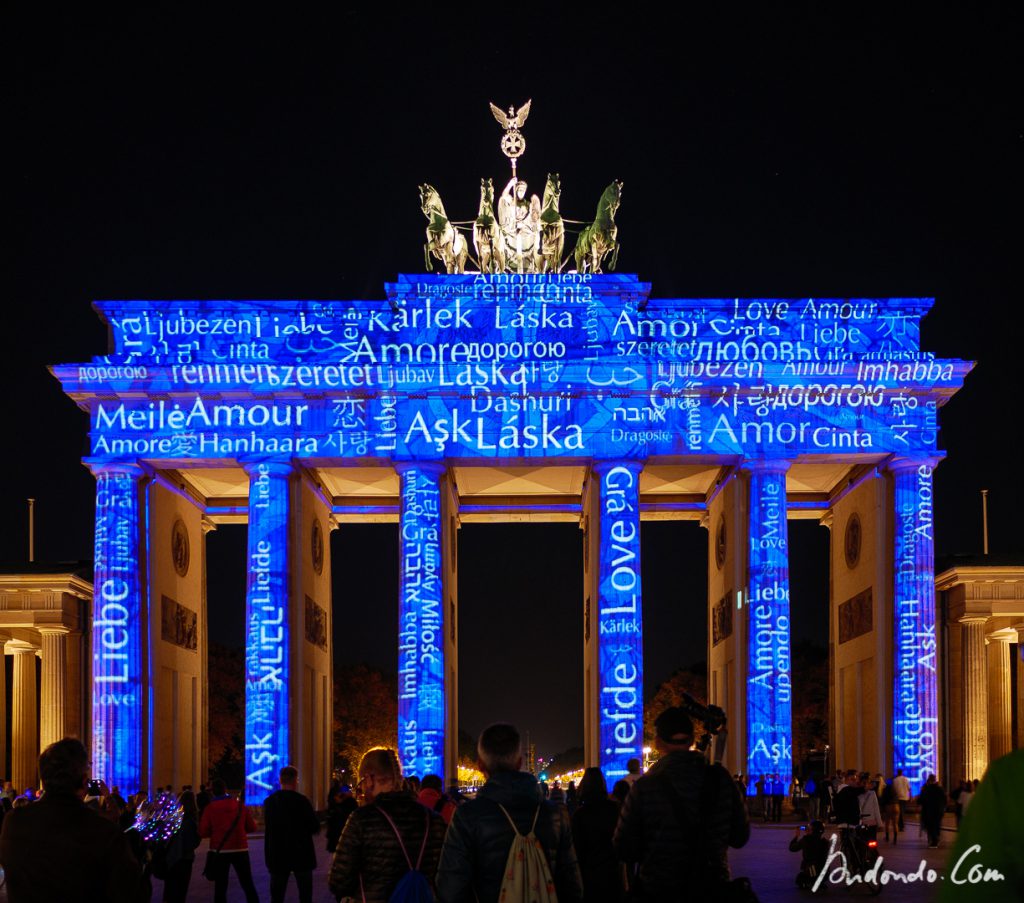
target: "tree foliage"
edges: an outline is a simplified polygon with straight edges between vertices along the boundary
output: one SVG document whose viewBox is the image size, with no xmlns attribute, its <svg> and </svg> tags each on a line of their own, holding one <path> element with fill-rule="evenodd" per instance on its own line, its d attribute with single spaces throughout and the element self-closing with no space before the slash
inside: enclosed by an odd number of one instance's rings
<svg viewBox="0 0 1024 903">
<path fill-rule="evenodd" d="M 244 673 L 244 655 L 243 650 L 211 642 L 208 648 L 208 770 L 227 780 L 230 786 L 241 786 L 238 782 L 242 773 L 244 746 L 245 696 Z"/>
<path fill-rule="evenodd" d="M 828 709 L 829 687 L 828 653 L 825 648 L 808 642 L 795 644 L 792 651 L 793 691 L 792 713 L 793 717 L 793 742 L 792 747 L 794 766 L 801 762 L 811 749 L 821 749 L 828 741 Z"/>
<path fill-rule="evenodd" d="M 683 701 L 683 694 L 688 693 L 702 703 L 707 701 L 707 690 L 706 663 L 701 662 L 679 669 L 660 685 L 645 707 L 645 745 L 652 746 L 655 734 L 654 723 L 657 718 L 664 710 L 681 705 Z M 694 726 L 697 738 L 703 731 L 703 724 L 694 718 Z"/>
<path fill-rule="evenodd" d="M 335 764 L 351 781 L 364 752 L 376 746 L 397 747 L 397 686 L 395 678 L 363 664 L 338 668 L 335 673 L 334 714 L 333 730 L 334 736 Z"/>
</svg>

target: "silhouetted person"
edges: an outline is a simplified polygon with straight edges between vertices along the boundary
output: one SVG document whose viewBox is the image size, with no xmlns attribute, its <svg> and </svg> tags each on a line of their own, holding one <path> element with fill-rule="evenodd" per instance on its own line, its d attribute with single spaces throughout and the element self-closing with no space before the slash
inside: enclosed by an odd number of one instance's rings
<svg viewBox="0 0 1024 903">
<path fill-rule="evenodd" d="M 709 765 L 702 752 L 691 750 L 694 737 L 693 722 L 682 708 L 668 708 L 655 720 L 656 746 L 662 756 L 633 786 L 622 810 L 613 843 L 620 860 L 637 865 L 635 886 L 630 889 L 633 899 L 655 901 L 679 899 L 682 894 L 706 895 L 706 899 L 718 899 L 721 884 L 729 879 L 727 847 L 742 847 L 749 838 L 750 830 L 745 806 L 728 772 L 720 764 Z"/>
<path fill-rule="evenodd" d="M 599 768 L 591 767 L 586 770 L 578 789 L 578 805 L 571 818 L 573 841 L 584 887 L 584 899 L 590 903 L 617 903 L 623 898 L 620 863 L 613 849 L 612 841 L 620 810 L 620 806 L 608 796 L 605 778 Z"/>
<path fill-rule="evenodd" d="M 6 871 L 8 900 L 14 903 L 139 903 L 149 900 L 149 889 L 139 862 L 132 854 L 127 840 L 118 825 L 89 808 L 83 802 L 87 786 L 88 754 L 78 739 L 66 738 L 48 746 L 39 758 L 39 772 L 46 795 L 39 801 L 15 808 L 5 815 L 0 840 L 0 862 Z"/>
<path fill-rule="evenodd" d="M 316 855 L 312 838 L 319 832 L 319 821 L 309 799 L 297 791 L 298 771 L 292 766 L 285 766 L 279 773 L 280 789 L 266 798 L 264 805 L 265 833 L 264 843 L 265 861 L 270 877 L 271 903 L 283 903 L 290 873 L 294 874 L 301 903 L 312 903 L 312 874 L 316 866 Z"/>
<path fill-rule="evenodd" d="M 919 795 L 919 801 L 921 808 L 920 816 L 922 825 L 927 833 L 929 848 L 938 848 L 942 820 L 947 804 L 947 796 L 944 790 L 938 783 L 935 774 L 930 774 Z"/>
</svg>

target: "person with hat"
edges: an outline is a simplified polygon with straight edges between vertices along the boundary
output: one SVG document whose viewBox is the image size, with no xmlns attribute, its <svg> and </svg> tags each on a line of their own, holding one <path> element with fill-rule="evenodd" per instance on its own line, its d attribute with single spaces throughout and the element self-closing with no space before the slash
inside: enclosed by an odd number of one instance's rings
<svg viewBox="0 0 1024 903">
<path fill-rule="evenodd" d="M 703 753 L 693 749 L 694 725 L 684 709 L 675 707 L 664 710 L 655 721 L 655 746 L 661 758 L 635 782 L 621 812 L 612 845 L 618 857 L 631 866 L 631 896 L 639 900 L 676 899 L 682 887 L 710 891 L 729 878 L 727 847 L 743 847 L 751 835 L 745 806 L 728 771 L 718 764 L 709 764 Z"/>
</svg>

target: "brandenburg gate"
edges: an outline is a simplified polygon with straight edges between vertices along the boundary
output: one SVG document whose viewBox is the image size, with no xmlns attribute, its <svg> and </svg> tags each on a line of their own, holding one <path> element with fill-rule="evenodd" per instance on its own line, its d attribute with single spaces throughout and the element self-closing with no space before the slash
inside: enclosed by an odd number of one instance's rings
<svg viewBox="0 0 1024 903">
<path fill-rule="evenodd" d="M 930 299 L 655 299 L 636 275 L 572 274 L 400 275 L 380 301 L 108 301 L 95 304 L 112 335 L 109 355 L 52 368 L 64 389 L 91 417 L 89 466 L 96 477 L 95 591 L 88 637 L 92 687 L 88 730 L 96 775 L 123 788 L 200 781 L 205 775 L 207 609 L 204 534 L 222 523 L 247 523 L 245 772 L 249 799 L 262 800 L 286 762 L 298 766 L 307 793 L 322 799 L 330 773 L 333 617 L 328 531 L 344 521 L 397 521 L 400 537 L 400 589 L 396 614 L 400 757 L 409 773 L 455 774 L 459 629 L 457 532 L 461 523 L 501 520 L 569 520 L 581 526 L 584 566 L 583 619 L 586 759 L 615 780 L 643 746 L 643 623 L 640 528 L 642 519 L 697 519 L 708 528 L 709 700 L 729 714 L 726 767 L 747 774 L 792 773 L 790 630 L 787 519 L 812 517 L 831 529 L 832 731 L 836 761 L 876 770 L 903 769 L 916 788 L 939 763 L 932 473 L 939 462 L 938 410 L 961 386 L 970 363 L 937 359 L 919 347 L 919 325 Z"/>
</svg>

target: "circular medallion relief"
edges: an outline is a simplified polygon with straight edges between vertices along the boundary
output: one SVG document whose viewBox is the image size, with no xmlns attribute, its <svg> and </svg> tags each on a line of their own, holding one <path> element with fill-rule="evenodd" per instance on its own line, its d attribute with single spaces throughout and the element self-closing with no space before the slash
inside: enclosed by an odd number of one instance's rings
<svg viewBox="0 0 1024 903">
<path fill-rule="evenodd" d="M 845 530 L 844 541 L 845 560 L 849 569 L 853 569 L 858 565 L 861 548 L 862 532 L 860 519 L 858 513 L 852 513 L 848 519 Z"/>
<path fill-rule="evenodd" d="M 319 520 L 315 518 L 312 523 L 311 538 L 311 557 L 314 570 L 317 575 L 321 575 L 323 570 L 324 558 L 324 545 L 322 529 Z"/>
<path fill-rule="evenodd" d="M 179 518 L 174 522 L 171 533 L 171 555 L 174 568 L 177 574 L 183 578 L 187 575 L 190 562 L 190 548 L 188 532 L 184 522 Z"/>
<path fill-rule="evenodd" d="M 715 559 L 718 570 L 724 566 L 727 550 L 727 537 L 726 524 L 724 515 L 720 515 L 715 537 Z"/>
</svg>

